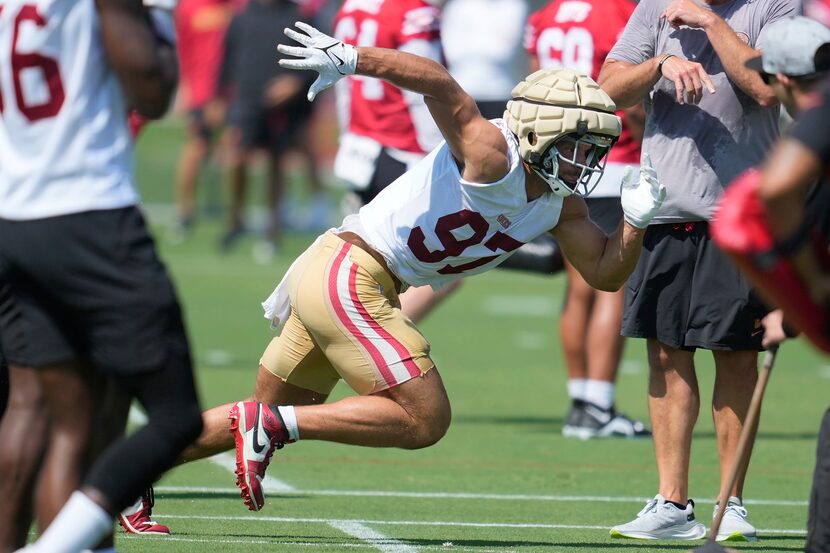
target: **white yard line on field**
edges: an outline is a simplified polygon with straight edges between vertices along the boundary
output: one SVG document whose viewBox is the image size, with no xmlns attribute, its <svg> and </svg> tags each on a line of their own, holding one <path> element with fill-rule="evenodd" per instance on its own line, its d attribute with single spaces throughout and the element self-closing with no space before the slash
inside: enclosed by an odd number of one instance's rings
<svg viewBox="0 0 830 553">
<path fill-rule="evenodd" d="M 291 523 L 316 523 L 325 524 L 335 527 L 336 524 L 355 524 L 375 526 L 414 526 L 447 527 L 502 528 L 533 529 L 564 529 L 609 531 L 609 525 L 588 525 L 566 524 L 534 523 L 469 522 L 463 521 L 430 521 L 396 520 L 342 519 L 334 519 L 310 517 L 281 517 L 246 515 L 234 516 L 186 515 L 162 515 L 158 518 L 171 519 L 198 520 L 218 520 L 248 522 Z M 807 534 L 805 529 L 761 529 L 757 530 L 760 535 L 767 534 L 802 536 Z"/>
<path fill-rule="evenodd" d="M 292 489 L 286 493 L 298 495 L 316 496 L 353 497 L 380 497 L 403 498 L 446 499 L 460 499 L 510 501 L 576 502 L 623 503 L 644 503 L 650 499 L 646 497 L 620 496 L 512 494 L 454 492 L 417 492 L 395 491 L 359 490 L 312 490 Z M 217 494 L 225 494 L 236 491 L 235 488 L 172 486 L 156 486 L 155 490 L 162 493 L 171 492 Z M 808 505 L 807 500 L 746 499 L 743 504 L 750 505 L 782 506 L 791 507 L 804 507 Z M 701 499 L 696 503 L 714 503 L 715 499 Z"/>
<path fill-rule="evenodd" d="M 327 523 L 330 526 L 341 531 L 346 534 L 372 545 L 377 549 L 386 553 L 416 553 L 417 549 L 402 542 L 388 537 L 357 521 L 347 521 L 335 520 Z"/>
<path fill-rule="evenodd" d="M 180 536 L 144 536 L 129 534 L 123 534 L 119 536 L 119 540 L 138 540 L 149 543 L 153 540 L 193 543 L 241 545 L 270 545 L 283 547 L 290 546 L 307 548 L 312 547 L 335 549 L 376 549 L 374 545 L 363 543 L 355 543 L 311 541 L 284 541 L 276 539 L 269 540 L 263 539 L 249 539 L 245 538 L 235 539 L 221 538 L 217 539 L 184 537 Z M 443 545 L 431 545 L 419 546 L 418 551 L 447 551 L 479 553 L 514 553 L 516 551 L 502 548 L 496 549 L 460 546 L 446 541 Z M 560 553 L 556 550 L 552 550 L 548 553 Z"/>
</svg>

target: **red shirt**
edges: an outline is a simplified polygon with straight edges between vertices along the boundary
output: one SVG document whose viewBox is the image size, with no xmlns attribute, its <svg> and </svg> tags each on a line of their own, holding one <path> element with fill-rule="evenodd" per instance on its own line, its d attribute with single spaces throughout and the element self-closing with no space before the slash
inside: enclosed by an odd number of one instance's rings
<svg viewBox="0 0 830 553">
<path fill-rule="evenodd" d="M 337 38 L 351 45 L 398 49 L 408 41 L 419 39 L 430 41 L 440 41 L 440 14 L 439 9 L 423 0 L 346 0 L 335 16 L 334 33 Z M 357 76 L 349 76 L 348 81 L 350 98 L 349 131 L 362 136 L 367 136 L 388 147 L 415 153 L 426 153 L 418 141 L 418 136 L 412 115 L 400 89 L 384 81 Z"/>
<path fill-rule="evenodd" d="M 530 16 L 525 34 L 525 47 L 531 56 L 538 60 L 540 69 L 566 67 L 590 76 L 596 80 L 602 65 L 637 5 L 629 0 L 554 0 Z M 608 162 L 640 164 L 640 146 L 632 137 L 625 124 L 624 114 L 618 110 L 617 115 L 623 119 L 622 133 L 618 141 L 609 154 Z"/>
<path fill-rule="evenodd" d="M 180 69 L 180 84 L 186 109 L 195 109 L 203 106 L 210 100 L 217 96 L 219 75 L 223 56 L 223 48 L 225 32 L 231 17 L 232 0 L 181 0 L 174 13 L 177 35 L 177 46 Z"/>
</svg>

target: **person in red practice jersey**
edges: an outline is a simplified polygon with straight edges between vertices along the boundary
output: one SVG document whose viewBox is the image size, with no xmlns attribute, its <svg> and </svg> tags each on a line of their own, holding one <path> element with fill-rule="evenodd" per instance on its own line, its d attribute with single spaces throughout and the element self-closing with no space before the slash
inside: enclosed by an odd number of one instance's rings
<svg viewBox="0 0 830 553">
<path fill-rule="evenodd" d="M 631 419 L 615 410 L 616 377 L 624 345 L 620 330 L 624 301 L 624 291 L 604 292 L 592 289 L 570 263 L 566 262 L 568 283 L 560 327 L 560 334 L 568 376 L 568 393 L 571 399 L 571 406 L 562 430 L 565 436 L 585 439 L 597 437 L 649 437 L 651 433 L 642 422 Z M 529 16 L 524 44 L 531 57 L 531 69 L 567 67 L 596 79 L 603 63 L 636 6 L 628 0 L 592 0 L 579 2 L 554 0 Z M 644 120 L 642 105 L 616 112 L 623 119 L 622 135 L 609 155 L 604 178 L 586 200 L 591 218 L 606 232 L 612 232 L 623 218 L 619 199 L 621 179 L 626 165 L 639 166 Z"/>
</svg>

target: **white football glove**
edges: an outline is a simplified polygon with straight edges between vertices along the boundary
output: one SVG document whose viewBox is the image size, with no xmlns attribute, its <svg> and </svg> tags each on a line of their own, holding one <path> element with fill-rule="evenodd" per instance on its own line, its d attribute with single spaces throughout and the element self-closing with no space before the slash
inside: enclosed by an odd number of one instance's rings
<svg viewBox="0 0 830 553">
<path fill-rule="evenodd" d="M 278 52 L 294 56 L 301 59 L 280 59 L 279 63 L 282 67 L 300 70 L 313 70 L 318 72 L 319 76 L 311 86 L 307 96 L 309 101 L 313 101 L 317 94 L 332 85 L 344 76 L 354 74 L 356 70 L 358 54 L 356 48 L 333 38 L 302 22 L 295 22 L 296 26 L 307 34 L 303 34 L 289 28 L 284 29 L 285 35 L 303 45 L 302 47 L 290 46 L 282 44 L 278 45 Z"/>
<path fill-rule="evenodd" d="M 666 188 L 659 180 L 657 174 L 652 165 L 649 154 L 643 154 L 641 159 L 640 176 L 638 182 L 634 182 L 633 176 L 634 170 L 631 166 L 626 167 L 621 186 L 621 202 L 625 220 L 637 228 L 646 228 L 659 210 L 666 196 Z"/>
</svg>

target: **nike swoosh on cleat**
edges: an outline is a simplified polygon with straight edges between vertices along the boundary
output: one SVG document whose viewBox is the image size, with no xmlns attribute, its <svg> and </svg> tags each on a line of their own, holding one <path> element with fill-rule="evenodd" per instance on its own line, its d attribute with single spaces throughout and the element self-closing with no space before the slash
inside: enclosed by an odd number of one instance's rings
<svg viewBox="0 0 830 553">
<path fill-rule="evenodd" d="M 262 444 L 259 443 L 259 430 L 261 426 L 261 404 L 257 405 L 256 421 L 254 427 L 252 448 L 256 454 L 260 454 L 269 444 L 269 442 Z M 267 433 L 265 433 L 265 434 L 267 438 Z"/>
</svg>

